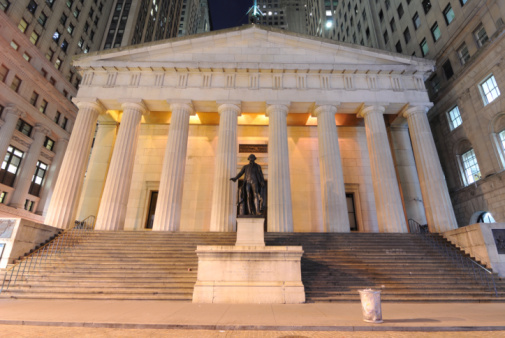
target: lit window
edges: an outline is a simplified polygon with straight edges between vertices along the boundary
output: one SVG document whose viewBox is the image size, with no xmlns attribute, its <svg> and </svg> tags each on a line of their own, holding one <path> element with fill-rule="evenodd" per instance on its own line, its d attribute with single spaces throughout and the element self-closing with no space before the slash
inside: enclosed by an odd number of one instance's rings
<svg viewBox="0 0 505 338">
<path fill-rule="evenodd" d="M 11 146 L 9 146 L 6 154 L 1 166 L 0 171 L 0 183 L 4 184 L 8 186 L 13 186 L 20 164 L 24 154 L 23 152 Z"/>
<path fill-rule="evenodd" d="M 450 3 L 446 6 L 446 7 L 443 12 L 446 23 L 448 25 L 454 20 L 455 16 L 455 15 Z"/>
<path fill-rule="evenodd" d="M 461 64 L 463 65 L 470 59 L 470 55 L 468 49 L 465 42 L 459 48 L 457 51 Z"/>
<path fill-rule="evenodd" d="M 10 5 L 10 1 L 8 0 L 0 0 L 0 11 L 3 11 L 6 12 Z"/>
<path fill-rule="evenodd" d="M 18 44 L 13 41 L 11 41 L 10 45 L 14 50 L 18 50 L 19 46 Z"/>
<path fill-rule="evenodd" d="M 24 59 L 29 62 L 31 60 L 31 56 L 26 53 L 24 53 L 23 56 Z"/>
<path fill-rule="evenodd" d="M 487 212 L 482 212 L 477 219 L 477 223 L 494 223 L 496 222 L 491 213 Z"/>
<path fill-rule="evenodd" d="M 44 27 L 46 23 L 47 19 L 47 15 L 43 12 L 41 12 L 41 13 L 37 21 L 38 21 L 38 23 Z"/>
<path fill-rule="evenodd" d="M 48 137 L 47 136 L 44 143 L 44 147 L 47 149 L 52 151 L 54 146 L 55 141 Z"/>
<path fill-rule="evenodd" d="M 75 27 L 74 26 L 72 23 L 70 23 L 67 29 L 68 33 L 71 35 L 72 35 Z"/>
<path fill-rule="evenodd" d="M 484 103 L 484 105 L 486 105 L 493 101 L 499 96 L 500 96 L 500 92 L 498 87 L 494 76 L 492 75 L 491 75 L 480 84 L 480 88 Z"/>
<path fill-rule="evenodd" d="M 7 194 L 6 192 L 0 192 L 0 203 L 3 203 L 1 204 L 5 203 L 6 198 Z"/>
<path fill-rule="evenodd" d="M 475 182 L 479 180 L 481 177 L 480 169 L 479 168 L 473 148 L 468 151 L 466 152 L 462 155 L 463 170 L 464 168 L 465 177 L 467 181 L 467 185 Z"/>
<path fill-rule="evenodd" d="M 433 39 L 435 42 L 439 40 L 441 35 L 440 29 L 437 22 L 435 22 L 435 24 L 431 27 L 431 31 Z"/>
<path fill-rule="evenodd" d="M 17 125 L 16 126 L 16 130 L 20 131 L 20 132 L 29 137 L 33 128 L 32 126 L 22 119 L 18 119 Z"/>
<path fill-rule="evenodd" d="M 52 37 L 55 42 L 58 42 L 59 39 L 61 35 L 62 34 L 58 31 L 54 31 L 56 32 L 52 35 L 54 36 Z"/>
<path fill-rule="evenodd" d="M 23 19 L 21 19 L 19 24 L 18 25 L 18 29 L 19 27 L 20 31 L 24 33 L 25 32 L 28 25 L 28 23 Z"/>
<path fill-rule="evenodd" d="M 426 39 L 423 39 L 420 44 L 420 48 L 422 52 L 422 55 L 425 56 L 426 56 L 429 51 L 428 45 Z"/>
<path fill-rule="evenodd" d="M 46 112 L 46 110 L 48 103 L 46 100 L 42 100 L 42 102 L 40 106 L 39 107 L 39 112 L 43 113 L 44 115 Z"/>
<path fill-rule="evenodd" d="M 48 166 L 42 162 L 38 161 L 37 163 L 35 172 L 32 178 L 31 186 L 30 186 L 29 190 L 29 194 L 33 195 L 34 196 L 39 196 L 42 184 L 47 170 Z"/>
<path fill-rule="evenodd" d="M 486 41 L 487 43 L 488 37 L 486 31 L 482 24 L 480 24 L 474 32 L 475 39 L 476 39 L 479 46 L 480 48 Z"/>
<path fill-rule="evenodd" d="M 502 147 L 503 151 L 505 152 L 505 130 L 501 131 L 498 135 L 499 135 L 499 137 Z"/>
<path fill-rule="evenodd" d="M 59 58 L 57 58 L 54 65 L 56 69 L 58 69 L 59 70 L 61 66 L 62 62 L 63 61 Z"/>
<path fill-rule="evenodd" d="M 455 106 L 455 107 L 451 109 L 448 113 L 448 114 L 450 129 L 453 130 L 462 124 L 462 121 L 460 113 L 458 106 Z"/>
<path fill-rule="evenodd" d="M 36 42 L 37 44 L 39 38 L 39 34 L 38 34 L 34 31 L 33 31 L 30 36 L 30 42 L 32 42 L 32 44 L 36 45 Z"/>
<path fill-rule="evenodd" d="M 32 201 L 28 199 L 26 199 L 24 209 L 31 212 L 33 208 L 34 204 L 34 201 Z"/>
</svg>

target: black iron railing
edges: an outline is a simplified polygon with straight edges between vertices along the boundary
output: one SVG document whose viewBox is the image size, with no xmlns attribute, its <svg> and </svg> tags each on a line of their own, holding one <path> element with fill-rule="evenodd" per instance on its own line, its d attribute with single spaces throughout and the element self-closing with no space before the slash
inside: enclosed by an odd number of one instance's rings
<svg viewBox="0 0 505 338">
<path fill-rule="evenodd" d="M 16 283 L 19 280 L 23 280 L 24 276 L 44 265 L 51 263 L 51 260 L 62 253 L 72 250 L 76 245 L 86 239 L 93 230 L 95 223 L 95 216 L 90 216 L 81 221 L 75 221 L 74 225 L 57 236 L 52 240 L 31 253 L 23 257 L 15 264 L 6 270 L 4 276 L 2 284 L 0 288 L 0 293 Z"/>
<path fill-rule="evenodd" d="M 450 259 L 458 266 L 468 273 L 479 283 L 484 286 L 498 298 L 498 294 L 493 272 L 478 263 L 472 259 L 462 254 L 461 250 L 453 246 L 442 242 L 436 239 L 437 234 L 430 234 L 427 225 L 422 225 L 412 219 L 408 219 L 409 227 L 411 233 L 419 233 L 422 237 L 430 246 Z"/>
</svg>

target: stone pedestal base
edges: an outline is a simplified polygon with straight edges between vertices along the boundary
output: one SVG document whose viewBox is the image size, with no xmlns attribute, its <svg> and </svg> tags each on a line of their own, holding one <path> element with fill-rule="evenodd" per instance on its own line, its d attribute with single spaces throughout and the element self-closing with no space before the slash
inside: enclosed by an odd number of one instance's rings
<svg viewBox="0 0 505 338">
<path fill-rule="evenodd" d="M 301 246 L 265 246 L 261 247 L 247 246 L 198 246 L 196 251 L 199 259 L 197 281 L 194 288 L 193 303 L 225 303 L 238 304 L 242 303 L 293 304 L 305 302 L 304 287 L 301 280 L 301 267 L 300 262 L 303 251 Z"/>
<path fill-rule="evenodd" d="M 265 246 L 264 237 L 264 218 L 237 218 L 237 237 L 236 246 Z"/>
</svg>

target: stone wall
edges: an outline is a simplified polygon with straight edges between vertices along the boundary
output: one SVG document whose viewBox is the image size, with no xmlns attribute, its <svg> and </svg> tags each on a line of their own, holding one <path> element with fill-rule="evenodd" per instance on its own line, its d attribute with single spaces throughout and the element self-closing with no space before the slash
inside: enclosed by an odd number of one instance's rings
<svg viewBox="0 0 505 338">
<path fill-rule="evenodd" d="M 294 228 L 295 232 L 322 232 L 323 228 L 319 171 L 317 127 L 299 126 L 288 126 L 288 142 L 290 161 L 290 174 L 292 194 Z M 181 231 L 208 231 L 210 227 L 210 219 L 212 196 L 215 154 L 217 145 L 218 125 L 199 125 L 191 124 L 189 130 L 188 146 L 183 193 L 181 221 Z M 142 124 L 137 149 L 125 224 L 125 230 L 139 230 L 144 228 L 147 221 L 150 192 L 158 190 L 162 164 L 169 126 L 165 124 Z M 346 188 L 355 193 L 359 231 L 373 232 L 378 230 L 369 159 L 367 150 L 365 129 L 361 127 L 338 127 L 339 138 Z M 247 126 L 239 125 L 237 131 L 239 144 L 266 144 L 268 139 L 268 126 Z M 262 166 L 265 177 L 268 181 L 268 154 L 257 153 L 257 162 Z M 239 153 L 238 158 L 237 172 L 247 161 L 248 154 Z"/>
</svg>

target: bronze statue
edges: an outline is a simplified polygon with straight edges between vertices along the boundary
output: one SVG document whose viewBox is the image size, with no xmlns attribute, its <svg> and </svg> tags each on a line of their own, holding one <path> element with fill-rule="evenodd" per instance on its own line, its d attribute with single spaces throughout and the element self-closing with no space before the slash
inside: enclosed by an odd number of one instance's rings
<svg viewBox="0 0 505 338">
<path fill-rule="evenodd" d="M 253 153 L 248 158 L 249 164 L 245 165 L 237 175 L 237 176 L 229 179 L 235 182 L 243 175 L 245 174 L 244 181 L 241 191 L 239 193 L 239 215 L 261 215 L 264 207 L 264 201 L 262 195 L 262 190 L 265 186 L 265 182 L 262 171 L 261 166 L 255 163 L 256 157 Z"/>
</svg>

